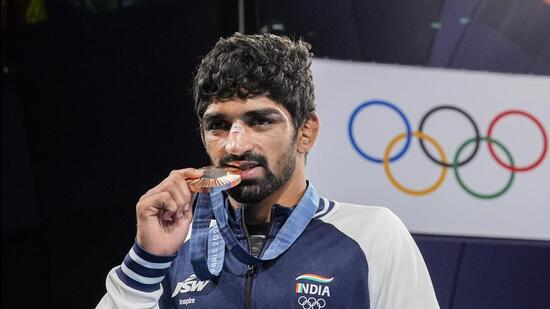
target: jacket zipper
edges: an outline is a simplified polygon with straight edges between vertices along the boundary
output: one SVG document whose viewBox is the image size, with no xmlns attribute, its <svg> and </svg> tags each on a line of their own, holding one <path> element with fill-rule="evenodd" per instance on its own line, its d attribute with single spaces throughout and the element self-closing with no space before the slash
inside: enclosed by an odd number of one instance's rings
<svg viewBox="0 0 550 309">
<path fill-rule="evenodd" d="M 252 285 L 254 277 L 260 265 L 261 264 L 255 265 L 248 265 L 246 273 L 245 301 L 244 306 L 245 304 L 245 309 L 252 309 L 251 301 Z M 249 253 L 253 253 L 251 251 L 252 245 L 251 245 L 249 233 L 247 228 L 243 213 L 242 220 L 242 224 L 244 228 L 247 241 L 248 245 L 248 249 Z M 270 220 L 266 234 L 267 232 L 268 234 L 270 229 L 272 220 Z M 260 256 L 265 248 L 265 242 L 260 254 Z M 273 207 L 271 213 L 271 218 L 273 218 Z M 267 238 L 267 233 L 266 236 Z"/>
<path fill-rule="evenodd" d="M 253 277 L 254 277 L 256 270 L 256 265 L 248 265 L 248 267 L 246 273 L 245 296 L 245 300 L 244 305 L 245 309 L 251 309 L 251 297 Z M 251 245 L 249 233 L 246 225 L 244 217 L 244 213 L 243 212 L 242 221 L 242 222 L 246 237 L 248 245 L 248 250 L 250 254 L 252 246 Z"/>
<path fill-rule="evenodd" d="M 246 281 L 245 298 L 245 309 L 251 309 L 251 298 L 252 286 L 253 278 L 255 274 L 257 269 L 257 265 L 249 265 L 246 273 L 247 277 Z"/>
</svg>

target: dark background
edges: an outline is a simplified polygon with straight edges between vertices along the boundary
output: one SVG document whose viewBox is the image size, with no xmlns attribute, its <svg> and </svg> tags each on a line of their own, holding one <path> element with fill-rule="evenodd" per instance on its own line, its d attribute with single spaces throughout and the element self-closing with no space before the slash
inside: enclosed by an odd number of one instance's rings
<svg viewBox="0 0 550 309">
<path fill-rule="evenodd" d="M 109 270 L 120 263 L 133 242 L 135 231 L 134 207 L 139 196 L 166 177 L 172 169 L 208 164 L 198 135 L 190 91 L 193 69 L 218 39 L 238 31 L 238 1 L 163 1 L 120 2 L 116 9 L 94 11 L 74 4 L 79 1 L 45 1 L 47 18 L 37 24 L 23 23 L 17 16 L 18 5 L 25 1 L 9 1 L 2 14 L 2 290 L 2 308 L 93 308 L 105 292 L 104 281 Z M 300 37 L 312 43 L 315 56 L 338 59 L 514 73 L 550 75 L 550 6 L 541 0 L 479 0 L 289 1 L 244 1 L 246 33 L 266 31 Z M 464 238 L 414 235 L 431 272 L 441 308 L 550 308 L 547 285 L 550 280 L 550 244 L 545 242 Z"/>
</svg>

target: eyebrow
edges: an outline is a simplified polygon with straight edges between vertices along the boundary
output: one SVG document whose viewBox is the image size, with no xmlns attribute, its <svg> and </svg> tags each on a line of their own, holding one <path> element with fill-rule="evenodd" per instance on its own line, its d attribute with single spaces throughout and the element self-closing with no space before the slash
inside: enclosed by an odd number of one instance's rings
<svg viewBox="0 0 550 309">
<path fill-rule="evenodd" d="M 211 112 L 213 113 L 208 113 L 203 115 L 201 122 L 204 124 L 211 122 L 215 120 L 223 120 L 226 118 L 225 114 L 217 112 Z"/>
<path fill-rule="evenodd" d="M 280 111 L 274 108 L 261 108 L 263 109 L 254 110 L 246 112 L 243 116 L 243 118 L 264 117 L 270 117 L 283 118 L 283 116 Z"/>
<path fill-rule="evenodd" d="M 263 108 L 249 111 L 245 113 L 239 118 L 243 119 L 247 119 L 257 117 L 266 117 L 283 118 L 282 114 L 278 109 L 272 108 L 266 107 L 268 108 Z M 219 112 L 211 112 L 203 115 L 202 119 L 202 123 L 205 124 L 215 120 L 224 120 L 228 119 L 227 114 Z"/>
</svg>

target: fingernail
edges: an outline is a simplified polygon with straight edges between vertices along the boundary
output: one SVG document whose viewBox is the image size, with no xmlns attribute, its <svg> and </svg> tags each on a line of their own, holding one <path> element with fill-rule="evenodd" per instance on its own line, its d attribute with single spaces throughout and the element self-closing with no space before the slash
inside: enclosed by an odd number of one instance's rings
<svg viewBox="0 0 550 309">
<path fill-rule="evenodd" d="M 190 206 L 190 204 L 186 204 L 183 206 L 183 210 L 185 211 L 188 211 Z"/>
</svg>

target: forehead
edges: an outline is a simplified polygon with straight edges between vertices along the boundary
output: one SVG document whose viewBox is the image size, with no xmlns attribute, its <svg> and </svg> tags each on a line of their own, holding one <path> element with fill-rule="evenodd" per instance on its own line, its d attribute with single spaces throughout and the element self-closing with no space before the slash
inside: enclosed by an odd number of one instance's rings
<svg viewBox="0 0 550 309">
<path fill-rule="evenodd" d="M 267 108 L 277 110 L 286 120 L 291 121 L 291 116 L 287 109 L 283 105 L 272 100 L 265 96 L 259 96 L 244 100 L 240 99 L 233 99 L 225 101 L 215 101 L 208 106 L 202 118 L 210 114 L 214 114 L 223 115 L 228 118 L 238 118 L 248 112 L 252 111 L 265 109 Z"/>
</svg>

